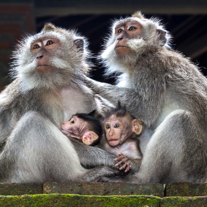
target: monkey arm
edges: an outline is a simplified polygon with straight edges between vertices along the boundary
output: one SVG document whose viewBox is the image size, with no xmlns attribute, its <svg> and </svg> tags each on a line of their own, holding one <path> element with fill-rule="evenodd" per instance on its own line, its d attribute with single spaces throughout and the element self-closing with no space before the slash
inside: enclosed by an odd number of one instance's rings
<svg viewBox="0 0 207 207">
<path fill-rule="evenodd" d="M 154 80 L 154 85 L 152 85 L 153 88 L 155 84 L 158 89 L 159 93 L 158 94 L 156 90 L 149 91 L 145 91 L 145 87 L 135 90 L 130 88 L 126 88 L 120 87 L 106 83 L 102 83 L 91 79 L 87 77 L 85 79 L 86 84 L 96 93 L 115 104 L 116 105 L 120 100 L 122 104 L 126 106 L 127 110 L 133 115 L 141 120 L 148 126 L 156 120 L 159 116 L 159 114 L 164 102 L 165 90 L 163 80 L 156 79 L 156 83 Z"/>
<path fill-rule="evenodd" d="M 82 165 L 87 168 L 96 167 L 96 166 L 105 165 L 110 167 L 115 168 L 115 163 L 114 159 L 116 158 L 116 155 L 109 153 L 106 151 L 96 147 L 88 146 L 76 140 L 72 139 L 70 139 L 73 144 L 78 155 Z"/>
</svg>

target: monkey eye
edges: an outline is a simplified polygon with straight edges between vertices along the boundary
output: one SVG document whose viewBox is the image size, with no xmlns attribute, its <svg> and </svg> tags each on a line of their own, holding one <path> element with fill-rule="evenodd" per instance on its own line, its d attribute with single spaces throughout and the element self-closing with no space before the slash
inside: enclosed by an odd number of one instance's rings
<svg viewBox="0 0 207 207">
<path fill-rule="evenodd" d="M 74 124 L 76 122 L 73 120 L 71 120 L 71 123 Z"/>
<path fill-rule="evenodd" d="M 52 40 L 48 40 L 46 44 L 48 47 L 48 45 L 52 45 L 54 42 Z"/>
<path fill-rule="evenodd" d="M 111 126 L 107 124 L 105 127 L 107 129 L 111 128 L 109 127 Z"/>
<path fill-rule="evenodd" d="M 37 49 L 41 47 L 37 44 L 34 44 L 32 48 L 33 49 Z"/>
<path fill-rule="evenodd" d="M 114 126 L 114 128 L 119 128 L 120 126 L 120 124 L 116 123 Z"/>
<path fill-rule="evenodd" d="M 128 31 L 129 29 L 129 31 L 136 30 L 136 27 L 132 26 L 130 27 L 129 27 Z"/>
<path fill-rule="evenodd" d="M 122 29 L 118 29 L 117 32 L 120 33 L 124 30 Z"/>
</svg>

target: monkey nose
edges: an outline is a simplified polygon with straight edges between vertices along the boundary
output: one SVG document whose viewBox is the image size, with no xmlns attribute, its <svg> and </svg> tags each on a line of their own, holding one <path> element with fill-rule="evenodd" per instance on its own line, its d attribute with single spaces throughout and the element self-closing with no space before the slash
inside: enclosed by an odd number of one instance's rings
<svg viewBox="0 0 207 207">
<path fill-rule="evenodd" d="M 37 59 L 41 59 L 43 56 L 44 55 L 41 55 L 37 56 Z"/>
<path fill-rule="evenodd" d="M 113 131 L 111 129 L 109 132 L 109 136 L 113 136 Z"/>
</svg>

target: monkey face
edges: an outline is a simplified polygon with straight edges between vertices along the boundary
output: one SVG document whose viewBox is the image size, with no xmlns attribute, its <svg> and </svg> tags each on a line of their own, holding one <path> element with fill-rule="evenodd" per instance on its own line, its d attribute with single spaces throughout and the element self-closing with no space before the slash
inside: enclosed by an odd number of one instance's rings
<svg viewBox="0 0 207 207">
<path fill-rule="evenodd" d="M 117 117 L 114 115 L 112 115 L 106 120 L 104 124 L 104 128 L 106 136 L 107 141 L 110 146 L 115 147 L 124 143 L 133 133 L 131 123 L 131 117 L 129 122 L 129 117 Z"/>
<path fill-rule="evenodd" d="M 138 37 L 141 34 L 142 30 L 142 26 L 136 21 L 128 21 L 124 23 L 116 26 L 115 31 L 116 44 L 115 47 L 116 54 L 117 54 L 120 56 L 122 56 L 126 54 L 130 51 L 130 47 L 127 43 L 129 39 L 133 39 Z"/>
<path fill-rule="evenodd" d="M 60 28 L 56 28 L 54 25 L 48 24 L 44 28 L 41 32 L 33 36 L 29 36 L 23 39 L 23 41 L 18 45 L 13 53 L 13 73 L 11 73 L 20 79 L 20 81 L 22 90 L 30 90 L 36 88 L 51 88 L 55 89 L 66 86 L 71 80 L 74 76 L 79 76 L 84 73 L 88 72 L 89 67 L 86 61 L 88 53 L 86 40 L 71 30 L 65 30 Z"/>
<path fill-rule="evenodd" d="M 81 119 L 74 115 L 69 121 L 66 121 L 61 124 L 61 130 L 66 136 L 78 138 L 78 139 L 82 140 L 82 138 L 83 134 L 87 131 L 89 131 L 87 122 Z"/>
<path fill-rule="evenodd" d="M 38 73 L 47 73 L 54 67 L 50 61 L 50 59 L 53 55 L 51 54 L 54 53 L 60 48 L 60 40 L 54 37 L 46 36 L 44 37 L 39 39 L 33 42 L 31 46 L 31 53 L 36 56 L 34 62 L 35 60 L 36 69 Z"/>
</svg>

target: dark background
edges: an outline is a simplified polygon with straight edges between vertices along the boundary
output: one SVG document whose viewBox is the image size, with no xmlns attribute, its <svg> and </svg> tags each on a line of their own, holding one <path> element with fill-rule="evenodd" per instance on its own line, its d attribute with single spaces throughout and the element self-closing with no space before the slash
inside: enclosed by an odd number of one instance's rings
<svg viewBox="0 0 207 207">
<path fill-rule="evenodd" d="M 58 0 L 22 0 L 18 1 L 12 0 L 0 1 L 0 65 L 1 69 L 0 74 L 0 88 L 2 88 L 12 80 L 8 78 L 9 65 L 11 53 L 17 41 L 21 39 L 22 35 L 26 33 L 35 33 L 41 30 L 45 23 L 51 22 L 57 26 L 69 29 L 76 29 L 79 33 L 87 38 L 89 42 L 89 48 L 93 55 L 97 55 L 101 49 L 105 38 L 109 31 L 112 21 L 121 17 L 126 17 L 139 10 L 147 17 L 158 17 L 172 36 L 172 47 L 187 56 L 194 62 L 199 65 L 203 74 L 207 76 L 207 44 L 207 1 L 205 0 L 155 0 L 128 0 L 127 2 L 122 0 L 107 0 L 103 1 L 99 0 Z M 104 68 L 95 58 L 91 60 L 95 66 L 91 74 L 94 79 L 101 81 L 108 81 L 102 75 Z"/>
</svg>

